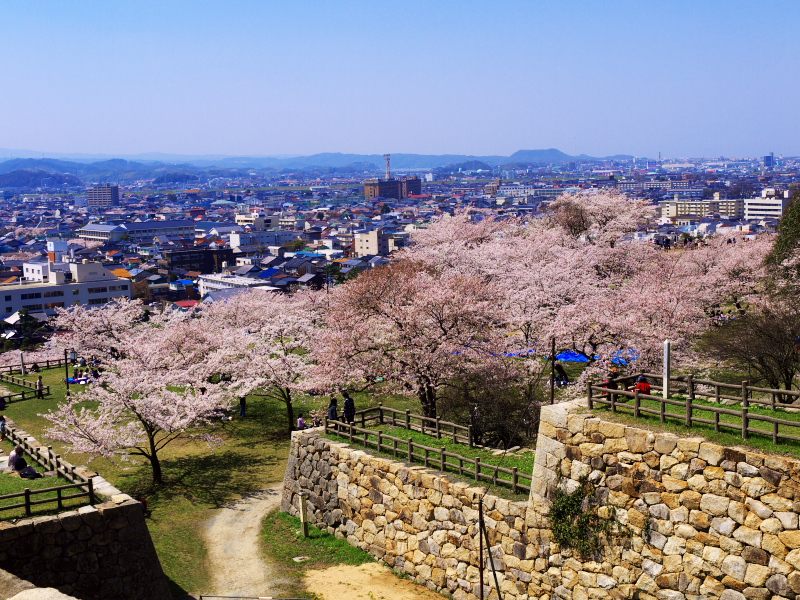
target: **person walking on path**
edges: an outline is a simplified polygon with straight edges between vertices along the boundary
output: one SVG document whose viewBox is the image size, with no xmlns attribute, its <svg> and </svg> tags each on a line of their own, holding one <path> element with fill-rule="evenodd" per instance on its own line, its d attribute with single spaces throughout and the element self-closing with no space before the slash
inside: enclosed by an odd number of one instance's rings
<svg viewBox="0 0 800 600">
<path fill-rule="evenodd" d="M 39 375 L 36 382 L 36 397 L 40 399 L 44 397 L 43 393 L 44 387 L 43 380 L 41 375 Z"/>
<path fill-rule="evenodd" d="M 344 421 L 352 425 L 355 421 L 355 414 L 356 410 L 354 401 L 347 391 L 343 391 L 343 395 L 344 401 L 343 409 Z"/>
<path fill-rule="evenodd" d="M 560 362 L 555 362 L 554 364 L 555 382 L 558 387 L 563 387 L 569 385 L 569 378 L 564 368 Z"/>
</svg>

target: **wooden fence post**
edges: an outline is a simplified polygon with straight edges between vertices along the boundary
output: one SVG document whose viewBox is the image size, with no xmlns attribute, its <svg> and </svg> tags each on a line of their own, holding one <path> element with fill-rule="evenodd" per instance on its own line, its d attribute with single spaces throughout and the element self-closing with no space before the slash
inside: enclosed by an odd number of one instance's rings
<svg viewBox="0 0 800 600">
<path fill-rule="evenodd" d="M 381 451 L 382 441 L 382 432 L 379 430 L 377 433 L 377 445 L 378 443 L 377 449 L 379 453 Z"/>
<path fill-rule="evenodd" d="M 481 466 L 481 461 L 480 457 L 476 457 L 475 460 L 475 478 L 477 482 L 480 482 Z"/>
<path fill-rule="evenodd" d="M 588 407 L 589 409 L 593 409 L 593 398 L 592 383 L 590 380 L 587 385 L 587 389 Z"/>
<path fill-rule="evenodd" d="M 469 447 L 474 447 L 474 442 L 473 429 L 472 424 L 468 426 Z"/>
<path fill-rule="evenodd" d="M 324 433 L 327 434 L 329 430 L 328 425 L 328 418 L 329 417 L 325 416 L 324 421 Z"/>
<path fill-rule="evenodd" d="M 308 525 L 306 515 L 306 496 L 305 492 L 299 492 L 299 501 L 300 507 L 299 511 L 303 537 L 308 538 Z"/>
<path fill-rule="evenodd" d="M 518 484 L 518 468 L 516 467 L 512 467 L 512 492 L 515 493 L 517 492 Z"/>
<path fill-rule="evenodd" d="M 685 423 L 686 427 L 692 427 L 692 413 L 693 409 L 692 407 L 695 397 L 693 377 L 691 373 L 687 378 L 688 393 L 685 408 Z"/>
<path fill-rule="evenodd" d="M 411 430 L 411 421 L 410 410 L 406 408 L 405 415 L 405 427 L 407 430 Z"/>
<path fill-rule="evenodd" d="M 32 512 L 31 511 L 31 490 L 28 488 L 24 488 L 24 496 L 25 510 L 26 516 L 31 516 Z"/>
<path fill-rule="evenodd" d="M 407 446 L 408 458 L 409 462 L 413 462 L 413 441 L 410 437 L 407 441 Z"/>
<path fill-rule="evenodd" d="M 446 463 L 446 451 L 444 446 L 440 450 L 440 465 L 441 469 L 439 469 L 443 472 L 445 471 Z"/>
<path fill-rule="evenodd" d="M 94 491 L 93 478 L 90 477 L 88 480 L 88 492 L 90 505 L 94 505 L 96 502 L 95 495 Z"/>
<path fill-rule="evenodd" d="M 741 434 L 743 439 L 748 439 L 749 435 L 749 421 L 748 414 L 749 410 L 748 387 L 748 382 L 743 380 L 741 389 L 742 397 L 741 417 L 742 421 L 742 425 Z"/>
<path fill-rule="evenodd" d="M 640 415 L 640 392 L 637 388 L 634 392 L 634 417 L 639 419 Z"/>
<path fill-rule="evenodd" d="M 382 426 L 384 423 L 384 414 L 382 402 L 380 402 L 378 407 L 379 411 L 379 422 Z"/>
<path fill-rule="evenodd" d="M 437 414 L 435 423 L 436 431 L 436 435 L 437 439 L 441 439 L 440 420 L 440 418 Z"/>
</svg>

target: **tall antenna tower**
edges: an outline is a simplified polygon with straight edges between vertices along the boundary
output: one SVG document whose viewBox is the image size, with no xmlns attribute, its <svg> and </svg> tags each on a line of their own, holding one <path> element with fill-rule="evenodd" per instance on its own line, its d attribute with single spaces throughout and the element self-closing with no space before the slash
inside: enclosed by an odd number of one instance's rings
<svg viewBox="0 0 800 600">
<path fill-rule="evenodd" d="M 385 176 L 388 181 L 391 177 L 390 164 L 390 159 L 391 155 L 389 154 L 384 154 L 383 157 L 386 163 L 386 171 Z"/>
</svg>

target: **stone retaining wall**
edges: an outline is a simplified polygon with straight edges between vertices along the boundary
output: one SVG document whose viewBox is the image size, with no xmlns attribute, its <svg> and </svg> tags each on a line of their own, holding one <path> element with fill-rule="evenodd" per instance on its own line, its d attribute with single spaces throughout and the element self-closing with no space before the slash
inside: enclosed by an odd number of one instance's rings
<svg viewBox="0 0 800 600">
<path fill-rule="evenodd" d="M 83 480 L 91 478 L 100 503 L 51 515 L 23 519 L 16 522 L 0 521 L 0 568 L 38 587 L 51 587 L 84 600 L 169 600 L 171 595 L 147 528 L 141 504 L 118 490 L 97 474 L 85 468 L 75 468 L 75 473 Z M 39 443 L 23 431 L 17 430 L 30 444 L 34 452 L 40 452 Z"/>
<path fill-rule="evenodd" d="M 492 554 L 505 598 L 639 598 L 646 600 L 800 598 L 800 460 L 715 445 L 700 438 L 681 438 L 602 420 L 582 409 L 583 402 L 543 408 L 530 502 L 513 502 L 486 494 L 484 501 Z M 310 519 L 431 588 L 451 594 L 458 600 L 478 598 L 477 500 L 483 490 L 426 469 L 373 456 L 329 440 L 312 431 L 294 433 L 284 487 L 283 510 L 298 515 L 299 491 L 307 493 Z M 579 557 L 552 541 L 548 516 L 555 487 L 572 490 L 584 479 L 591 484 L 592 495 L 603 515 L 612 515 L 628 532 L 607 545 L 596 561 Z M 485 571 L 486 585 L 493 578 L 489 569 Z"/>
</svg>

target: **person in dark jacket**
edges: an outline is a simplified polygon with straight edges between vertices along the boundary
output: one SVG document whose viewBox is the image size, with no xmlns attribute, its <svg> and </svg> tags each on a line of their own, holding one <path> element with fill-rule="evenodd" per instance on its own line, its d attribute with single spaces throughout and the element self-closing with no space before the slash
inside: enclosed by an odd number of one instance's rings
<svg viewBox="0 0 800 600">
<path fill-rule="evenodd" d="M 343 391 L 344 403 L 343 409 L 344 417 L 344 421 L 351 424 L 355 422 L 355 414 L 356 410 L 354 401 L 347 391 Z"/>
<path fill-rule="evenodd" d="M 329 404 L 327 411 L 327 420 L 338 421 L 339 417 L 338 416 L 338 403 L 336 398 L 332 397 Z"/>
</svg>

